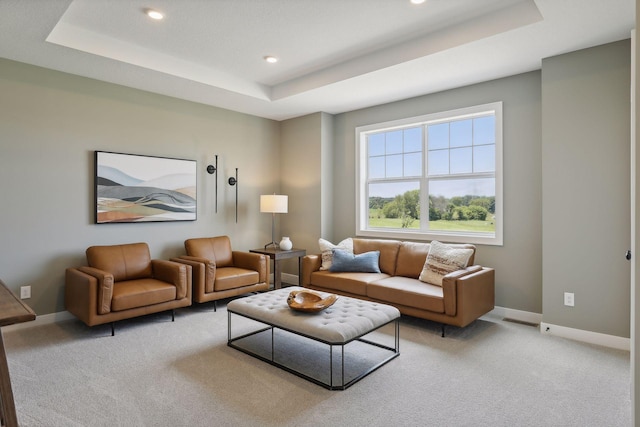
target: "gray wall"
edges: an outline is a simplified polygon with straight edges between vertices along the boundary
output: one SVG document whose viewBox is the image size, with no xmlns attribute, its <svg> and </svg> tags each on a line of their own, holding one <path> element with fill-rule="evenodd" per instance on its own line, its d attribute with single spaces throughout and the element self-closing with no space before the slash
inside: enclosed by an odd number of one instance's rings
<svg viewBox="0 0 640 427">
<path fill-rule="evenodd" d="M 542 235 L 540 206 L 542 201 L 541 190 L 541 173 L 540 72 L 533 72 L 493 81 L 342 114 L 335 115 L 334 175 L 334 229 L 331 237 L 335 242 L 355 234 L 355 128 L 359 126 L 503 100 L 504 133 L 504 246 L 479 246 L 476 259 L 479 264 L 496 268 L 496 305 L 521 310 L 538 313 L 542 312 L 542 260 L 541 249 Z"/>
<path fill-rule="evenodd" d="M 281 136 L 282 142 L 281 178 L 282 182 L 282 193 L 288 195 L 289 210 L 287 214 L 277 215 L 282 224 L 282 235 L 290 236 L 295 248 L 312 248 L 317 246 L 317 240 L 321 232 L 324 211 L 322 201 L 323 187 L 322 161 L 323 131 L 322 122 L 323 112 L 309 115 L 282 122 Z M 283 272 L 298 275 L 298 264 L 296 259 L 280 261 Z M 275 240 L 279 241 L 281 236 L 277 236 Z"/>
<path fill-rule="evenodd" d="M 542 211 L 543 227 L 543 322 L 624 337 L 629 337 L 630 263 L 623 258 L 630 245 L 630 44 L 627 40 L 543 60 L 542 70 L 542 165 L 543 187 Z M 563 292 L 575 292 L 575 307 L 568 307 L 563 305 Z"/>
<path fill-rule="evenodd" d="M 316 244 L 318 236 L 321 232 L 322 212 L 322 178 L 321 169 L 322 131 L 322 113 L 317 113 L 282 122 L 282 193 L 288 195 L 289 209 L 287 214 L 282 215 L 282 234 L 290 237 L 296 248 L 306 248 Z M 281 236 L 277 236 L 277 242 Z"/>
<path fill-rule="evenodd" d="M 333 161 L 334 153 L 334 127 L 335 117 L 323 112 L 322 119 L 322 141 L 321 156 L 322 208 L 321 231 L 319 236 L 325 238 L 332 233 L 334 226 L 334 217 L 333 213 L 334 205 L 334 194 L 333 190 L 334 182 L 334 165 Z"/>
<path fill-rule="evenodd" d="M 143 241 L 149 243 L 153 258 L 166 258 L 184 253 L 183 242 L 186 238 L 227 234 L 231 236 L 234 249 L 247 249 L 263 245 L 270 240 L 271 217 L 259 212 L 259 195 L 278 191 L 280 186 L 280 123 L 273 121 L 183 101 L 5 60 L 0 60 L 0 192 L 2 199 L 0 213 L 0 278 L 17 293 L 21 285 L 32 285 L 32 299 L 26 301 L 40 315 L 64 310 L 63 301 L 64 271 L 66 267 L 85 264 L 84 251 L 88 246 Z M 198 161 L 198 220 L 188 222 L 93 225 L 93 202 L 94 150 L 98 150 L 193 159 Z M 214 162 L 214 154 L 219 154 L 218 213 L 214 213 L 215 177 L 206 173 L 206 165 Z M 235 224 L 235 189 L 227 184 L 228 177 L 233 175 L 237 166 L 239 170 L 239 219 Z"/>
<path fill-rule="evenodd" d="M 331 233 L 333 225 L 333 164 L 332 160 L 333 146 L 333 116 L 326 113 L 316 113 L 282 122 L 281 134 L 282 142 L 282 165 L 281 176 L 283 193 L 289 195 L 289 212 L 282 220 L 282 234 L 291 237 L 295 247 L 307 249 L 307 253 L 318 253 L 318 237 L 325 237 Z M 294 258 L 281 263 L 283 272 L 298 275 L 298 264 Z"/>
</svg>

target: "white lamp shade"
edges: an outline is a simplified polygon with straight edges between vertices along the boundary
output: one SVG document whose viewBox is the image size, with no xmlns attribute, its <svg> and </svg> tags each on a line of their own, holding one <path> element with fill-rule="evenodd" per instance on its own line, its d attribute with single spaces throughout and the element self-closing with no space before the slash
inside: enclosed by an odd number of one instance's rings
<svg viewBox="0 0 640 427">
<path fill-rule="evenodd" d="M 288 195 L 274 195 L 260 195 L 260 212 L 265 213 L 288 213 Z"/>
</svg>

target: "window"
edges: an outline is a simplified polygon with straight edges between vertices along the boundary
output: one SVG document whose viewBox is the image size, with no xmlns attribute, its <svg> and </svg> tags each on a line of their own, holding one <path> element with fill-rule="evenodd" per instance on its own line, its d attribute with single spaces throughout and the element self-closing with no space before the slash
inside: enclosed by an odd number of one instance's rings
<svg viewBox="0 0 640 427">
<path fill-rule="evenodd" d="M 357 235 L 366 236 L 502 245 L 502 102 L 489 104 L 356 128 L 357 152 Z"/>
</svg>

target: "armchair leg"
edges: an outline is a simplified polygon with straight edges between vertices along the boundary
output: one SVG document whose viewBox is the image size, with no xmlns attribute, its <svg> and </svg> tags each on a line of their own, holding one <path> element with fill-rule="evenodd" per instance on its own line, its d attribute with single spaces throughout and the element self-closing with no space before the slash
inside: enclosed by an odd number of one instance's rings
<svg viewBox="0 0 640 427">
<path fill-rule="evenodd" d="M 176 321 L 175 320 L 175 309 L 173 309 L 171 310 L 172 318 L 172 322 Z"/>
<path fill-rule="evenodd" d="M 445 323 L 441 324 L 441 337 L 445 337 L 445 324 L 443 324 Z"/>
<path fill-rule="evenodd" d="M 115 322 L 112 322 L 110 323 L 111 327 L 111 336 L 114 336 L 115 334 Z"/>
<path fill-rule="evenodd" d="M 217 310 L 217 302 L 214 300 L 213 302 L 214 312 L 218 311 Z"/>
</svg>

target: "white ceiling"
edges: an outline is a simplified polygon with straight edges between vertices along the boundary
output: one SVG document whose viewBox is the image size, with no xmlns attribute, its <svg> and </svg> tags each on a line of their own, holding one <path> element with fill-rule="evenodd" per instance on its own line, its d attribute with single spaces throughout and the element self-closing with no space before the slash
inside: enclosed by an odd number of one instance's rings
<svg viewBox="0 0 640 427">
<path fill-rule="evenodd" d="M 334 114 L 539 69 L 543 58 L 627 38 L 635 24 L 635 0 L 427 0 L 421 6 L 402 0 L 0 0 L 0 57 L 214 106 L 278 120 L 322 111 Z M 161 11 L 167 16 L 161 21 L 151 21 L 143 12 L 149 7 Z M 281 60 L 276 64 L 267 64 L 262 58 L 272 54 Z"/>
</svg>

